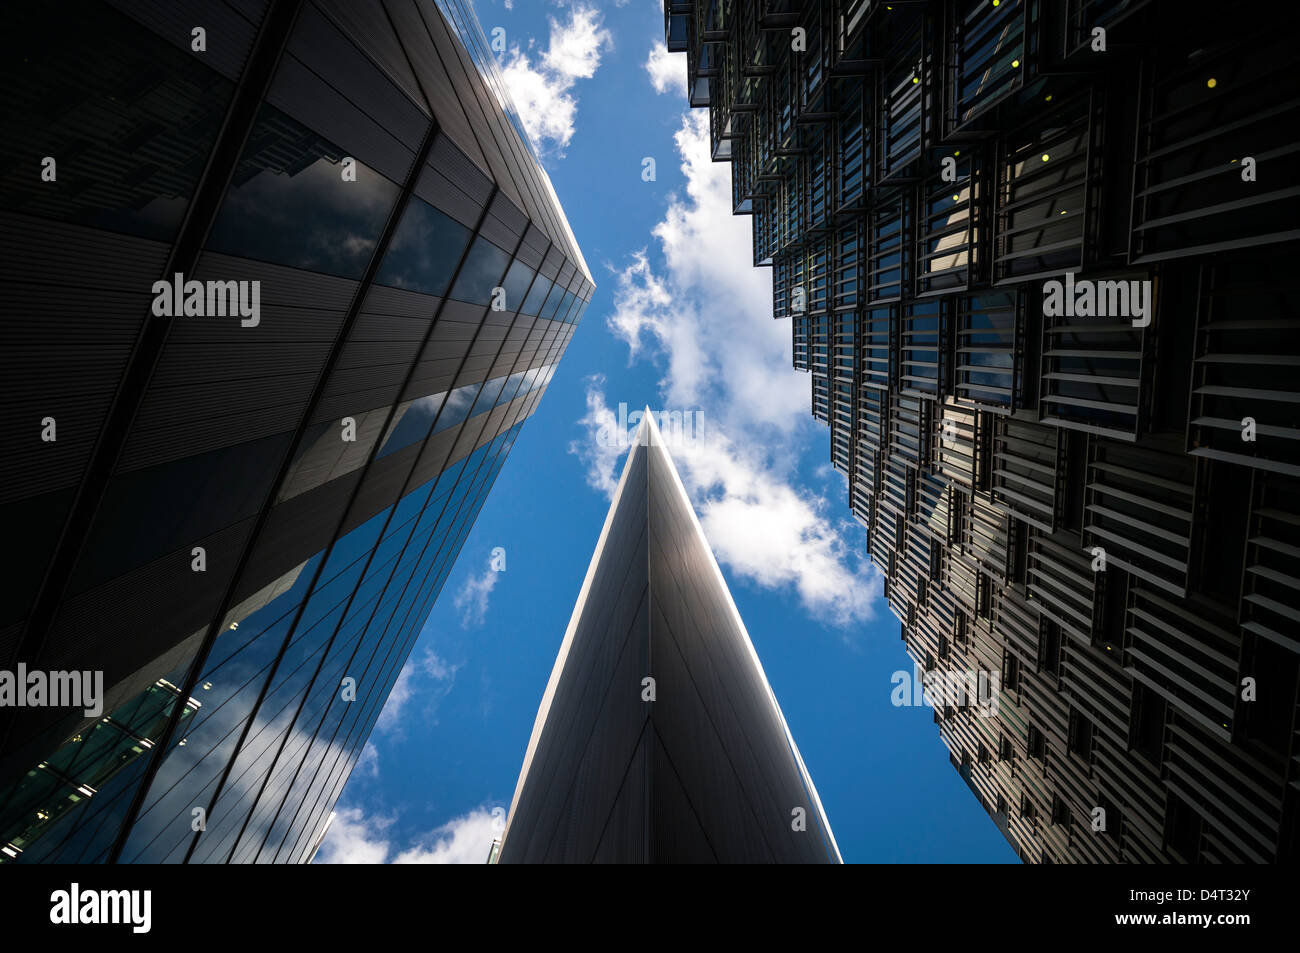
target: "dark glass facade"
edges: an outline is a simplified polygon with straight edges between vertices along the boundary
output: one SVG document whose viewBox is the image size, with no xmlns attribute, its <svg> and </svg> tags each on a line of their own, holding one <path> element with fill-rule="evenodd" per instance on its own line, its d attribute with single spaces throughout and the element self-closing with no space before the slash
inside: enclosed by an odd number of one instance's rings
<svg viewBox="0 0 1300 953">
<path fill-rule="evenodd" d="M 313 854 L 332 808 L 502 463 L 545 390 L 594 289 L 557 199 L 512 111 L 478 24 L 462 0 L 188 0 L 172 3 L 78 1 L 17 4 L 7 11 L 3 85 L 12 100 L 0 122 L 2 279 L 0 516 L 11 535 L 0 614 L 0 669 L 103 671 L 104 714 L 52 708 L 0 708 L 0 862 L 302 862 Z M 180 273 L 188 281 L 258 283 L 261 313 L 250 323 L 228 314 L 158 316 L 152 285 Z"/>
<path fill-rule="evenodd" d="M 772 267 L 775 317 L 791 320 L 794 364 L 812 375 L 811 414 L 829 425 L 831 462 L 848 477 L 850 501 L 917 669 L 944 686 L 979 672 L 999 686 L 996 714 L 957 693 L 938 693 L 934 719 L 955 767 L 1025 862 L 1271 862 L 1295 857 L 1300 797 L 1300 637 L 1300 427 L 1300 300 L 1293 268 L 1300 251 L 1300 88 L 1294 11 L 1123 0 L 894 0 L 666 0 L 667 47 L 686 52 L 691 105 L 709 108 L 713 159 L 731 162 L 735 213 L 752 215 L 755 264 Z M 1145 316 L 1064 312 L 1047 303 L 1048 282 L 1126 282 L 1151 289 Z"/>
<path fill-rule="evenodd" d="M 490 855 L 500 863 L 839 863 L 839 852 L 815 789 L 649 410 L 633 444 L 539 710 L 500 847 Z"/>
</svg>

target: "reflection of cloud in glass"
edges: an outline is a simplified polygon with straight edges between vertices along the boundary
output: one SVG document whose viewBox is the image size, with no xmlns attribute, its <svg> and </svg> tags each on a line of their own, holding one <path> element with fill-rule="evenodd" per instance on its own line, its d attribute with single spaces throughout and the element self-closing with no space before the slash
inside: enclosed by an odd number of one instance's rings
<svg viewBox="0 0 1300 953">
<path fill-rule="evenodd" d="M 461 423 L 467 418 L 481 384 L 475 383 L 454 389 L 448 396 L 446 408 L 437 423 L 436 432 L 440 432 Z"/>
<path fill-rule="evenodd" d="M 521 261 L 515 259 L 502 283 L 505 293 L 505 303 L 507 311 L 515 311 L 519 309 L 523 302 L 534 274 L 533 270 Z"/>
<path fill-rule="evenodd" d="M 189 824 L 176 824 L 177 818 L 186 817 L 227 764 L 240 729 L 254 705 L 322 555 L 318 553 L 301 566 L 272 584 L 267 601 L 232 627 L 230 617 L 215 643 L 194 692 L 200 706 L 165 754 L 136 825 L 132 829 L 122 855 L 125 860 L 152 862 L 181 858 L 168 855 L 188 844 Z"/>
<path fill-rule="evenodd" d="M 296 458 L 284 481 L 276 503 L 290 499 L 363 466 L 386 421 L 390 404 L 383 407 L 352 415 L 355 431 L 353 440 L 342 440 L 342 420 L 333 422 L 314 430 L 314 439 Z"/>
<path fill-rule="evenodd" d="M 422 200 L 412 197 L 395 232 L 376 277 L 377 283 L 433 295 L 444 295 L 471 234 L 469 230 Z"/>
<path fill-rule="evenodd" d="M 552 287 L 552 280 L 542 275 L 538 275 L 528 294 L 524 305 L 521 309 L 522 313 L 534 316 L 538 314 Z"/>
<path fill-rule="evenodd" d="M 356 182 L 341 182 L 341 166 L 314 139 L 303 145 L 259 124 L 250 140 L 257 152 L 244 158 L 215 224 L 208 245 L 218 251 L 358 279 L 366 266 L 398 191 L 395 185 L 358 161 Z M 280 150 L 275 153 L 276 163 L 297 171 L 280 171 L 261 159 L 271 145 L 299 151 L 296 162 L 286 162 Z"/>
<path fill-rule="evenodd" d="M 501 281 L 510 255 L 480 235 L 475 241 L 459 272 L 451 294 L 452 298 L 465 302 L 486 305 L 490 302 L 493 288 Z"/>
<path fill-rule="evenodd" d="M 424 438 L 428 433 L 433 420 L 446 397 L 445 392 L 409 401 L 399 406 L 377 456 L 381 458 L 401 448 Z"/>
</svg>

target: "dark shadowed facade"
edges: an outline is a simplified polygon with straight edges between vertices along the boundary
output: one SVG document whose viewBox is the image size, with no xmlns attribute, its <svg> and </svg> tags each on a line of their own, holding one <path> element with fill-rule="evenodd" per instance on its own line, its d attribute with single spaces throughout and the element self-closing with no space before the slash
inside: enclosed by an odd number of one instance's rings
<svg viewBox="0 0 1300 953">
<path fill-rule="evenodd" d="M 754 264 L 772 267 L 775 317 L 791 320 L 795 366 L 811 373 L 811 412 L 830 426 L 830 461 L 848 477 L 851 500 L 910 655 L 925 674 L 955 686 L 980 673 L 1000 686 L 998 712 L 943 694 L 934 717 L 953 764 L 1025 862 L 1271 862 L 1295 857 L 1300 813 L 1300 547 L 1300 294 L 1295 278 L 1300 245 L 1300 79 L 1294 10 L 1264 5 L 1204 6 L 1140 0 L 666 0 L 667 47 L 686 52 L 690 104 L 709 109 L 712 158 L 731 162 L 734 212 L 753 216 Z M 1144 315 L 1057 308 L 1047 296 L 1049 281 L 1148 290 Z"/>
<path fill-rule="evenodd" d="M 540 400 L 594 288 L 554 193 L 505 94 L 480 28 L 464 0 L 190 0 L 172 3 L 77 0 L 7 6 L 0 196 L 3 322 L 0 326 L 0 513 L 9 541 L 0 611 L 0 669 L 103 671 L 106 698 L 100 718 L 67 708 L 0 708 L 0 862 L 294 862 L 310 859 L 348 775 L 515 437 Z M 178 317 L 160 315 L 153 285 L 177 276 L 258 292 L 255 316 L 212 310 L 212 294 Z"/>
<path fill-rule="evenodd" d="M 816 792 L 650 412 L 645 412 L 543 698 L 514 797 L 499 857 L 499 863 L 658 863 L 769 862 L 839 863 L 839 853 Z"/>
</svg>

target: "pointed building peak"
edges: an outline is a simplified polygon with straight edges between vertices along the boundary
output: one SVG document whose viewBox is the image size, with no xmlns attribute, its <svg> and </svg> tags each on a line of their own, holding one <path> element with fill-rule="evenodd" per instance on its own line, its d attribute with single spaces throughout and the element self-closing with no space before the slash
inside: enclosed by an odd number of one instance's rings
<svg viewBox="0 0 1300 953">
<path fill-rule="evenodd" d="M 657 415 L 647 403 L 640 413 L 641 417 L 637 427 L 636 433 L 632 441 L 632 446 L 665 446 L 658 424 Z"/>
<path fill-rule="evenodd" d="M 660 432 L 661 417 L 646 407 L 540 704 L 503 833 L 499 862 L 841 862 L 841 856 L 820 798 Z"/>
</svg>

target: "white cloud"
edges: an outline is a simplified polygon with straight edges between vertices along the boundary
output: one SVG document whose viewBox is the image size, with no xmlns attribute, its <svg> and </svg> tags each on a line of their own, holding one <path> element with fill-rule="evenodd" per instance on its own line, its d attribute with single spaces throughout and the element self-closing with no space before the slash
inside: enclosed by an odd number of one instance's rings
<svg viewBox="0 0 1300 953">
<path fill-rule="evenodd" d="M 788 436 L 810 420 L 809 380 L 792 370 L 790 324 L 772 319 L 771 270 L 753 267 L 750 217 L 733 215 L 729 164 L 710 161 L 707 111 L 688 112 L 674 138 L 686 178 L 686 196 L 672 196 L 664 219 L 653 230 L 665 262 L 663 275 L 656 273 L 644 251 L 616 276 L 615 309 L 609 325 L 636 352 L 649 339 L 669 362 L 662 388 L 671 406 L 694 407 L 705 401 L 724 409 L 737 425 L 774 427 Z"/>
<path fill-rule="evenodd" d="M 402 719 L 409 702 L 418 696 L 427 701 L 422 715 L 429 716 L 436 708 L 437 703 L 451 691 L 460 664 L 453 665 L 438 656 L 431 647 L 409 657 L 401 671 L 375 724 L 374 732 L 378 734 L 400 734 Z"/>
<path fill-rule="evenodd" d="M 369 817 L 358 807 L 339 808 L 314 862 L 328 864 L 480 864 L 485 863 L 501 820 L 493 815 L 494 806 L 482 805 L 417 838 L 407 847 L 394 846 L 388 832 L 394 823 L 391 817 Z"/>
<path fill-rule="evenodd" d="M 482 806 L 454 819 L 436 829 L 413 846 L 397 854 L 391 862 L 399 864 L 482 864 L 486 862 L 494 838 L 500 823 L 488 807 Z"/>
<path fill-rule="evenodd" d="M 665 43 L 661 40 L 651 48 L 644 67 L 649 75 L 650 81 L 656 92 L 661 94 L 669 92 L 680 98 L 685 98 L 687 94 L 688 75 L 686 54 L 682 53 L 669 53 Z"/>
<path fill-rule="evenodd" d="M 603 53 L 612 47 L 612 34 L 603 27 L 603 15 L 595 8 L 578 3 L 569 9 L 567 22 L 562 23 L 551 17 L 548 47 L 536 58 L 518 45 L 512 45 L 501 70 L 512 100 L 537 151 L 544 155 L 552 152 L 562 156 L 574 133 L 578 101 L 572 90 L 578 80 L 593 78 L 600 65 Z"/>
<path fill-rule="evenodd" d="M 325 838 L 313 862 L 324 864 L 375 864 L 384 863 L 389 852 L 388 841 L 382 837 L 384 830 L 392 824 L 392 818 L 371 817 L 367 819 L 359 808 L 340 808 L 336 812 Z"/>
<path fill-rule="evenodd" d="M 454 597 L 454 606 L 460 611 L 462 628 L 481 625 L 484 621 L 489 607 L 489 599 L 501 574 L 493 568 L 493 559 L 489 555 L 487 568 L 481 574 L 469 576 Z"/>
<path fill-rule="evenodd" d="M 792 585 L 806 609 L 825 622 L 844 627 L 873 616 L 873 602 L 881 596 L 880 584 L 865 554 L 854 553 L 854 544 L 864 545 L 863 532 L 849 520 L 832 518 L 829 514 L 844 501 L 832 504 L 826 498 L 790 481 L 757 453 L 721 438 L 672 448 L 672 452 L 698 510 L 704 531 L 719 560 L 743 577 L 772 590 Z"/>
<path fill-rule="evenodd" d="M 649 355 L 664 364 L 659 385 L 662 409 L 703 412 L 703 437 L 670 448 L 716 556 L 740 577 L 772 590 L 790 587 L 810 614 L 829 624 L 847 626 L 870 617 L 881 592 L 878 574 L 865 557 L 865 536 L 848 515 L 842 498 L 832 503 L 799 481 L 798 461 L 829 438 L 810 415 L 809 378 L 791 369 L 791 325 L 771 319 L 771 277 L 768 269 L 753 267 L 750 218 L 733 215 L 729 165 L 709 160 L 708 118 L 704 111 L 686 114 L 675 139 L 686 181 L 685 194 L 671 196 L 664 218 L 653 230 L 664 264 L 657 270 L 646 250 L 634 254 L 615 278 L 614 311 L 607 326 L 629 346 L 630 362 Z M 612 496 L 622 450 L 599 438 L 602 428 L 611 427 L 615 412 L 606 403 L 606 380 L 588 379 L 586 414 L 579 421 L 585 437 L 569 447 L 588 467 L 587 479 L 592 486 Z M 607 403 L 616 404 L 626 398 L 613 394 Z"/>
<path fill-rule="evenodd" d="M 371 778 L 378 777 L 379 771 L 379 752 L 373 743 L 367 741 L 353 769 L 352 777 L 358 776 Z"/>
<path fill-rule="evenodd" d="M 602 437 L 616 432 L 619 423 L 614 413 L 606 404 L 604 391 L 605 375 L 596 374 L 586 379 L 587 388 L 586 399 L 587 413 L 577 422 L 583 429 L 585 436 L 582 440 L 570 443 L 568 450 L 582 459 L 587 465 L 586 479 L 589 485 L 612 499 L 617 486 L 616 466 L 626 449 L 616 443 Z"/>
</svg>

